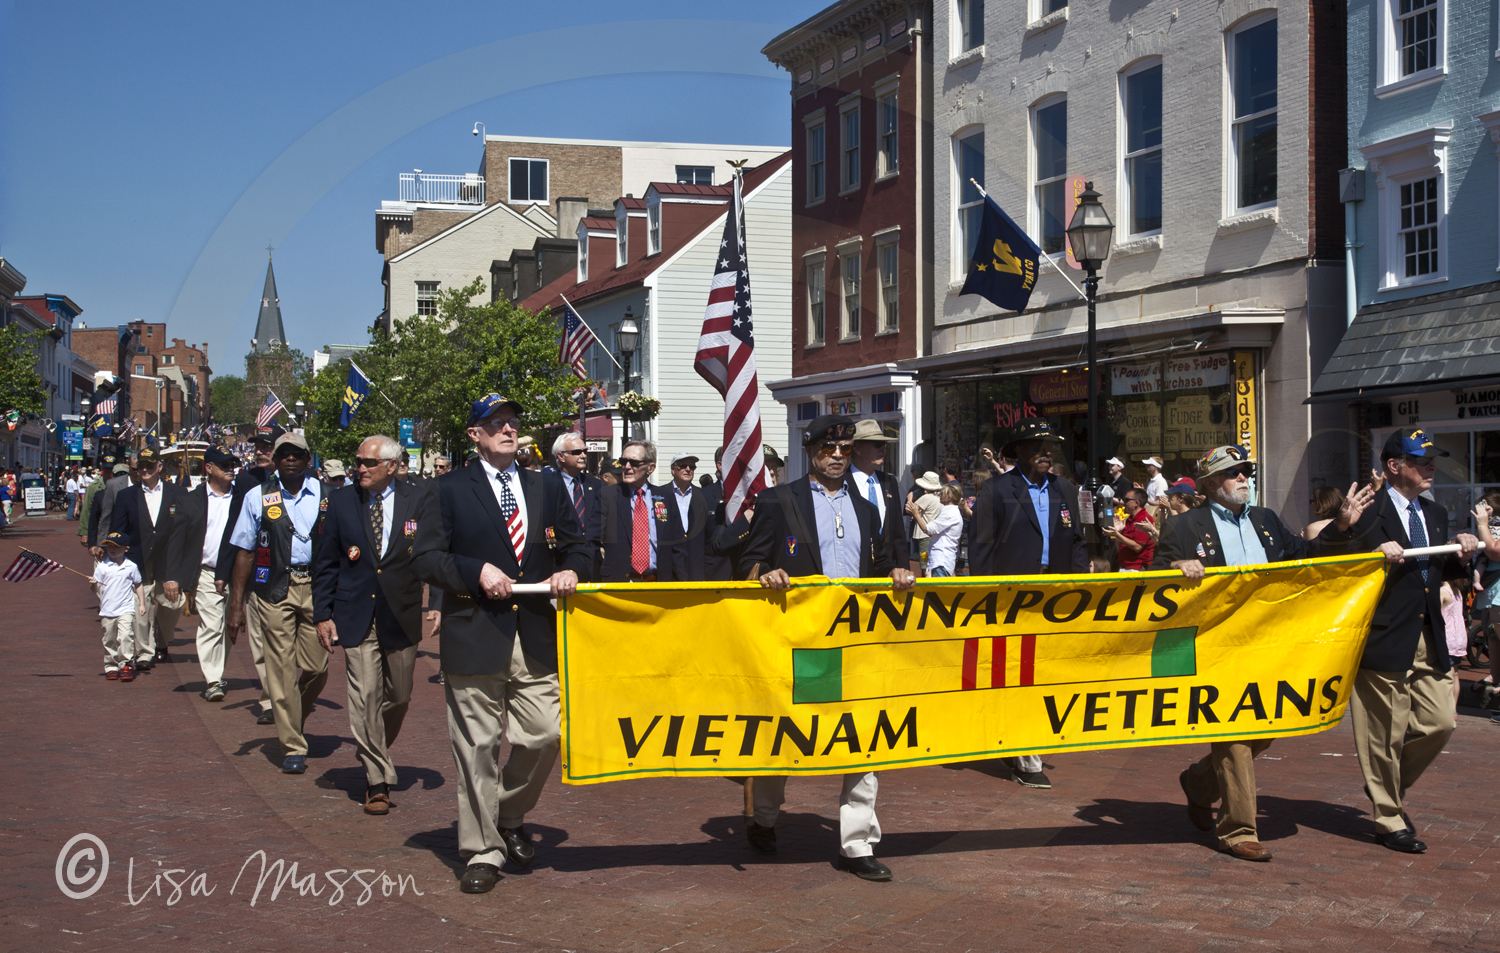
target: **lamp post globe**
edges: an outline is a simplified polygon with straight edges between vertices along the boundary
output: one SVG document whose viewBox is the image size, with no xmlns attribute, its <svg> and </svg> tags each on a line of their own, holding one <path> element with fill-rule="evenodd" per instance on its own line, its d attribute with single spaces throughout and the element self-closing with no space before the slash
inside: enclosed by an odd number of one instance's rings
<svg viewBox="0 0 1500 953">
<path fill-rule="evenodd" d="M 623 319 L 616 333 L 617 344 L 623 360 L 622 370 L 624 374 L 624 380 L 623 385 L 625 390 L 630 390 L 631 367 L 633 355 L 639 346 L 640 336 L 640 329 L 632 314 L 631 308 L 627 306 Z"/>
</svg>

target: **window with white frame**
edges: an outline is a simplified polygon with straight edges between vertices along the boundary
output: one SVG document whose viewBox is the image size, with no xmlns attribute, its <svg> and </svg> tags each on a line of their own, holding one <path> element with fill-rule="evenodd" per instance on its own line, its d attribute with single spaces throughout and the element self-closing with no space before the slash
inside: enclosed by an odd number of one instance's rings
<svg viewBox="0 0 1500 953">
<path fill-rule="evenodd" d="M 956 0 L 955 24 L 956 24 L 955 36 L 958 41 L 958 54 L 984 45 L 984 0 Z"/>
<path fill-rule="evenodd" d="M 856 188 L 860 185 L 860 115 L 859 101 L 856 100 L 843 108 L 840 114 L 841 136 L 841 191 L 846 191 Z"/>
<path fill-rule="evenodd" d="M 841 289 L 841 340 L 857 340 L 861 334 L 861 291 L 860 287 L 862 256 L 860 252 L 856 250 L 840 255 Z"/>
<path fill-rule="evenodd" d="M 953 194 L 956 200 L 956 224 L 957 252 L 953 257 L 955 278 L 967 274 L 974 253 L 983 214 L 983 195 L 981 190 L 985 182 L 985 134 L 983 128 L 965 133 L 954 138 L 954 165 L 957 182 Z"/>
<path fill-rule="evenodd" d="M 1045 254 L 1054 254 L 1064 251 L 1069 212 L 1067 189 L 1067 99 L 1055 98 L 1033 108 L 1033 198 L 1038 245 Z"/>
<path fill-rule="evenodd" d="M 879 292 L 877 333 L 889 333 L 897 331 L 899 327 L 899 242 L 893 238 L 877 245 L 876 249 L 879 281 Z"/>
<path fill-rule="evenodd" d="M 616 212 L 616 267 L 624 267 L 628 257 L 628 213 L 624 205 L 619 205 Z"/>
<path fill-rule="evenodd" d="M 662 249 L 662 236 L 661 205 L 660 198 L 653 192 L 647 208 L 647 222 L 648 254 L 658 254 Z"/>
<path fill-rule="evenodd" d="M 1360 148 L 1377 178 L 1376 198 L 1380 240 L 1380 291 L 1447 280 L 1446 214 L 1447 209 L 1446 158 L 1452 125 L 1444 124 Z"/>
<path fill-rule="evenodd" d="M 1399 55 L 1400 76 L 1405 77 L 1430 69 L 1437 64 L 1438 42 L 1438 0 L 1397 0 L 1396 39 Z"/>
<path fill-rule="evenodd" d="M 826 165 L 825 124 L 821 121 L 806 128 L 807 173 L 807 204 L 821 202 L 826 196 Z"/>
<path fill-rule="evenodd" d="M 1277 18 L 1254 18 L 1227 36 L 1227 51 L 1231 115 L 1229 152 L 1231 211 L 1236 212 L 1268 207 L 1277 203 Z"/>
<path fill-rule="evenodd" d="M 509 203 L 514 204 L 549 204 L 548 194 L 549 160 L 543 159 L 511 158 L 509 162 Z"/>
<path fill-rule="evenodd" d="M 679 165 L 675 167 L 676 177 L 676 182 L 680 184 L 713 185 L 713 166 L 687 166 Z"/>
<path fill-rule="evenodd" d="M 894 88 L 877 93 L 878 149 L 878 175 L 883 177 L 894 174 L 899 170 L 899 152 L 898 139 L 899 117 L 898 91 Z"/>
<path fill-rule="evenodd" d="M 576 232 L 576 241 L 578 250 L 577 261 L 577 271 L 576 282 L 581 283 L 588 281 L 588 260 L 589 238 L 587 224 L 580 222 Z"/>
<path fill-rule="evenodd" d="M 1121 81 L 1123 124 L 1123 163 L 1128 233 L 1143 234 L 1159 231 L 1162 225 L 1162 64 L 1156 61 L 1143 64 L 1126 72 Z"/>
<path fill-rule="evenodd" d="M 439 282 L 433 281 L 416 281 L 416 314 L 420 316 L 429 316 L 438 314 Z"/>
<path fill-rule="evenodd" d="M 1037 20 L 1068 7 L 1068 0 L 1031 0 L 1032 12 L 1031 20 Z"/>
<path fill-rule="evenodd" d="M 1446 14 L 1447 0 L 1375 0 L 1380 23 L 1377 45 L 1377 96 L 1390 95 L 1405 89 L 1440 79 L 1446 72 Z"/>
<path fill-rule="evenodd" d="M 825 343 L 825 310 L 826 306 L 825 261 L 822 255 L 805 260 L 805 273 L 807 293 L 807 345 L 819 345 Z"/>
</svg>

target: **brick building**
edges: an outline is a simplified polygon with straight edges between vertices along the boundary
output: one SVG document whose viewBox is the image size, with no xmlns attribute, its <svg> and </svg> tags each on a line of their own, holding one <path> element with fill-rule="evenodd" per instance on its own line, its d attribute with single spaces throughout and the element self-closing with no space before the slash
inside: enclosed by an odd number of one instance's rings
<svg viewBox="0 0 1500 953">
<path fill-rule="evenodd" d="M 927 4 L 896 0 L 842 0 L 772 40 L 762 52 L 792 75 L 792 377 L 768 384 L 785 411 L 787 446 L 798 447 L 808 421 L 828 411 L 878 419 L 901 436 L 885 462 L 889 471 L 900 476 L 921 440 L 922 394 L 914 375 L 896 362 L 925 355 L 932 322 L 932 177 L 930 57 L 923 32 L 929 16 Z M 789 456 L 789 476 L 799 476 L 807 464 L 802 454 Z"/>
<path fill-rule="evenodd" d="M 23 466 L 50 471 L 64 463 L 69 454 L 62 439 L 70 418 L 77 418 L 81 410 L 81 401 L 92 391 L 94 366 L 74 349 L 76 322 L 83 310 L 64 294 L 20 295 L 26 278 L 0 258 L 0 285 L 6 292 L 0 302 L 0 324 L 18 324 L 26 331 L 43 331 L 37 351 L 37 366 L 45 393 L 41 412 L 36 418 L 22 421 L 14 429 L 0 428 L 0 466 Z"/>
<path fill-rule="evenodd" d="M 181 338 L 167 339 L 167 324 L 136 321 L 127 325 L 130 335 L 124 346 L 126 367 L 130 382 L 130 415 L 142 431 L 154 425 L 163 442 L 181 430 L 195 426 L 208 420 L 209 397 L 208 380 L 211 370 L 207 365 L 206 346 L 186 344 Z M 78 350 L 108 377 L 115 373 L 120 332 L 117 327 L 79 330 L 74 332 Z"/>
</svg>

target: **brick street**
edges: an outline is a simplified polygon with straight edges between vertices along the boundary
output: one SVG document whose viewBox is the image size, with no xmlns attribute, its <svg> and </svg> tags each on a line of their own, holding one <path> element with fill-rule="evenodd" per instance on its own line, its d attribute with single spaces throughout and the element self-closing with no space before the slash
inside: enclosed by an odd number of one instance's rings
<svg viewBox="0 0 1500 953">
<path fill-rule="evenodd" d="M 1024 790 L 994 763 L 883 773 L 878 811 L 885 833 L 876 853 L 896 874 L 891 884 L 869 884 L 834 870 L 837 782 L 831 778 L 792 780 L 776 858 L 760 859 L 744 844 L 740 786 L 726 780 L 651 780 L 566 788 L 554 777 L 528 826 L 539 841 L 535 869 L 507 874 L 492 893 L 475 897 L 458 892 L 454 782 L 434 640 L 423 643 L 410 717 L 394 751 L 401 779 L 389 817 L 366 817 L 344 702 L 343 656 L 331 662 L 329 687 L 308 725 L 312 755 L 306 776 L 282 776 L 274 729 L 254 725 L 254 675 L 246 645 L 231 650 L 225 703 L 205 704 L 192 639 L 197 619 L 184 616 L 172 646 L 174 661 L 125 685 L 102 679 L 96 606 L 84 579 L 62 573 L 3 588 L 11 688 L 5 694 L 3 752 L 11 787 L 0 876 L 0 950 L 438 949 L 479 944 L 503 949 L 630 951 L 915 949 L 919 950 L 1500 950 L 1500 823 L 1493 803 L 1500 727 L 1467 708 L 1448 749 L 1408 799 L 1427 854 L 1402 856 L 1374 843 L 1349 728 L 1277 742 L 1258 763 L 1262 840 L 1277 856 L 1269 865 L 1229 860 L 1188 823 L 1176 777 L 1202 747 L 1166 747 L 1047 756 L 1053 791 Z M 97 893 L 76 901 L 61 894 L 56 864 L 64 843 L 86 831 L 110 851 L 107 878 Z M 68 522 L 29 519 L 5 533 L 6 564 L 20 543 L 84 572 L 91 567 Z M 297 865 L 306 896 L 289 883 L 273 898 L 274 876 L 257 892 L 258 852 Z M 201 873 L 196 894 L 154 878 L 172 868 L 181 882 Z M 333 886 L 358 868 L 375 887 Z"/>
</svg>

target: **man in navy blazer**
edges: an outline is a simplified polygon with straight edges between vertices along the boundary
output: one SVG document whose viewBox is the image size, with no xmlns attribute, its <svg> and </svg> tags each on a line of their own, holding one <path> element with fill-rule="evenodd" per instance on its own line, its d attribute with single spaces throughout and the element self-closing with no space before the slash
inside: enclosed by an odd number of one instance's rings
<svg viewBox="0 0 1500 953">
<path fill-rule="evenodd" d="M 166 661 L 172 634 L 186 604 L 180 591 L 174 598 L 166 595 L 165 586 L 175 575 L 170 540 L 177 511 L 186 499 L 186 489 L 162 480 L 161 461 L 156 449 L 148 447 L 138 454 L 137 470 L 141 481 L 121 489 L 115 500 L 111 516 L 111 531 L 123 534 L 130 542 L 127 557 L 139 567 L 146 589 L 148 613 L 134 616 L 137 671 L 149 671 L 157 660 Z"/>
<path fill-rule="evenodd" d="M 1063 441 L 1043 418 L 1032 418 L 1019 425 L 1002 449 L 1002 456 L 1017 460 L 1017 466 L 987 481 L 977 494 L 970 526 L 969 558 L 972 576 L 1087 572 L 1089 568 L 1076 487 L 1055 471 L 1053 452 Z"/>
<path fill-rule="evenodd" d="M 1390 435 L 1382 449 L 1381 464 L 1386 486 L 1353 526 L 1343 531 L 1331 522 L 1318 537 L 1337 551 L 1377 551 L 1385 554 L 1389 564 L 1384 590 L 1377 605 L 1350 700 L 1350 720 L 1379 843 L 1397 852 L 1420 853 L 1426 849 L 1404 807 L 1404 794 L 1436 760 L 1456 726 L 1454 675 L 1447 651 L 1440 604 L 1442 582 L 1466 576 L 1465 562 L 1478 548 L 1478 538 L 1465 532 L 1454 537 L 1463 550 L 1458 554 L 1403 558 L 1403 550 L 1449 543 L 1446 508 L 1420 495 L 1432 487 L 1438 458 L 1448 456 L 1422 429 L 1400 429 Z"/>
<path fill-rule="evenodd" d="M 321 644 L 331 653 L 336 643 L 345 650 L 350 725 L 358 759 L 366 771 L 365 814 L 386 815 L 390 808 L 389 789 L 397 783 L 397 774 L 388 750 L 398 735 L 410 702 L 417 648 L 421 635 L 422 581 L 415 573 L 413 554 L 416 534 L 423 523 L 432 519 L 430 497 L 425 487 L 395 480 L 397 461 L 404 455 L 401 446 L 391 437 L 377 434 L 362 441 L 355 460 L 357 482 L 331 492 L 323 528 L 324 540 L 312 571 L 313 618 Z"/>
<path fill-rule="evenodd" d="M 648 484 L 656 464 L 656 447 L 650 441 L 628 440 L 622 450 L 620 483 L 605 490 L 604 554 L 599 582 L 620 582 L 691 581 L 685 535 L 673 500 L 669 499 L 668 488 Z M 643 548 L 635 545 L 637 535 L 646 540 Z"/>
<path fill-rule="evenodd" d="M 525 815 L 535 806 L 559 750 L 560 719 L 555 600 L 573 593 L 579 580 L 588 581 L 592 565 L 588 542 L 558 475 L 516 467 L 521 404 L 491 393 L 472 404 L 467 435 L 477 444 L 478 459 L 436 480 L 437 518 L 429 518 L 417 528 L 415 558 L 418 577 L 444 590 L 440 653 L 446 695 L 450 740 L 457 768 L 458 846 L 468 865 L 459 884 L 464 893 L 485 893 L 499 880 L 499 865 L 507 858 L 523 868 L 534 862 L 534 848 L 523 826 Z M 547 583 L 551 595 L 515 595 L 515 584 Z M 512 751 L 501 775 L 497 760 L 504 725 Z"/>
<path fill-rule="evenodd" d="M 582 525 L 585 538 L 589 543 L 594 569 L 593 576 L 597 579 L 602 553 L 602 542 L 604 537 L 605 509 L 604 495 L 607 487 L 599 478 L 587 472 L 587 451 L 584 439 L 576 431 L 561 434 L 554 442 L 552 450 L 557 470 Z"/>
<path fill-rule="evenodd" d="M 847 476 L 855 429 L 852 419 L 828 414 L 811 422 L 803 435 L 810 473 L 787 484 L 764 490 L 757 496 L 742 557 L 743 576 L 756 575 L 768 589 L 789 589 L 795 577 L 820 575 L 836 578 L 864 578 L 889 575 L 894 590 L 911 590 L 915 578 L 909 569 L 896 564 L 890 540 L 882 536 L 879 509 L 852 491 Z M 882 833 L 874 811 L 879 779 L 873 771 L 844 775 L 840 801 L 840 847 L 837 867 L 870 881 L 890 881 L 892 872 L 872 855 Z M 786 776 L 762 776 L 752 779 L 753 820 L 747 826 L 747 839 L 757 853 L 776 854 L 775 823 L 785 796 Z"/>
</svg>

